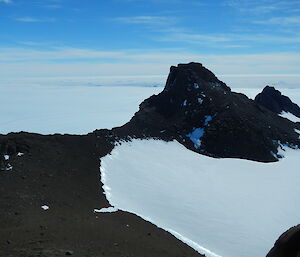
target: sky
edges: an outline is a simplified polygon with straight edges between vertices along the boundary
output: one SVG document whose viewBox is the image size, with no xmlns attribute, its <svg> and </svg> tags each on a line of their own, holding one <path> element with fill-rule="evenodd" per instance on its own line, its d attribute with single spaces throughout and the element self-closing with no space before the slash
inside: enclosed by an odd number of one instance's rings
<svg viewBox="0 0 300 257">
<path fill-rule="evenodd" d="M 0 0 L 0 79 L 69 77 L 116 76 L 165 76 L 169 70 L 169 66 L 179 63 L 193 61 L 200 62 L 220 76 L 249 76 L 253 77 L 270 76 L 290 76 L 300 83 L 300 0 L 294 0 L 109 0 L 105 1 L 95 0 L 80 1 L 76 0 Z"/>
</svg>

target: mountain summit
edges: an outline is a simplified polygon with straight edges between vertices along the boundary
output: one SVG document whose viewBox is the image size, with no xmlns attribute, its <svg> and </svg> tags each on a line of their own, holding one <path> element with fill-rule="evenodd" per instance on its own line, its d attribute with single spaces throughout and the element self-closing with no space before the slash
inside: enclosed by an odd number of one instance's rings
<svg viewBox="0 0 300 257">
<path fill-rule="evenodd" d="M 300 146 L 299 136 L 295 131 L 298 125 L 277 115 L 263 106 L 248 98 L 243 94 L 232 92 L 229 87 L 201 64 L 192 62 L 187 64 L 180 64 L 176 67 L 172 66 L 164 89 L 160 94 L 152 96 L 141 103 L 139 111 L 135 114 L 131 121 L 115 131 L 122 134 L 128 134 L 139 137 L 156 137 L 168 140 L 175 139 L 193 151 L 214 157 L 224 157 L 241 158 L 266 162 L 278 160 L 281 156 L 278 152 L 278 147 L 282 144 L 286 144 L 292 147 Z"/>
</svg>

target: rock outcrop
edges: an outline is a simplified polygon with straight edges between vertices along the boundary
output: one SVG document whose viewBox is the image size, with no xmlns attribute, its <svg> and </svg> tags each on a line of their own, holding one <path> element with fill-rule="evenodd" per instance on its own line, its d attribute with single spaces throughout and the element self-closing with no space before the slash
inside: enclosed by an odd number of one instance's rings
<svg viewBox="0 0 300 257">
<path fill-rule="evenodd" d="M 299 225 L 289 229 L 289 230 L 282 234 L 276 242 L 274 246 L 268 254 L 267 257 L 299 257 L 300 255 L 300 225 Z"/>
<path fill-rule="evenodd" d="M 295 130 L 298 125 L 281 117 L 242 94 L 232 92 L 228 86 L 217 78 L 214 74 L 199 63 L 191 63 L 187 64 L 180 64 L 176 67 L 172 66 L 164 89 L 160 94 L 152 96 L 141 103 L 139 111 L 134 116 L 128 124 L 112 131 L 120 136 L 129 135 L 136 137 L 156 137 L 166 140 L 176 139 L 191 150 L 214 157 L 226 157 L 241 158 L 266 162 L 275 161 L 281 156 L 276 152 L 282 143 L 297 148 L 300 144 L 299 137 Z"/>
<path fill-rule="evenodd" d="M 11 169 L 11 166 L 6 156 L 16 156 L 22 154 L 27 153 L 29 149 L 28 143 L 23 139 L 7 138 L 1 138 L 0 136 L 0 172 L 3 171 L 7 171 Z"/>
<path fill-rule="evenodd" d="M 283 112 L 288 112 L 300 118 L 300 107 L 296 104 L 291 101 L 289 97 L 282 95 L 280 91 L 276 90 L 274 87 L 266 86 L 261 93 L 258 94 L 255 98 L 255 102 L 256 102 L 261 105 L 275 113 L 279 114 Z"/>
</svg>

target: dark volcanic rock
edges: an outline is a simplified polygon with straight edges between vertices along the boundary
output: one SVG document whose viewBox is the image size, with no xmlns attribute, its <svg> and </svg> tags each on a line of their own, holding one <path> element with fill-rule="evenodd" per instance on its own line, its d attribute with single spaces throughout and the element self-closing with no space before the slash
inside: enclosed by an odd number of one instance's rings
<svg viewBox="0 0 300 257">
<path fill-rule="evenodd" d="M 294 129 L 297 125 L 279 116 L 241 94 L 232 92 L 230 88 L 213 74 L 199 63 L 191 63 L 187 64 L 180 64 L 176 67 L 172 66 L 165 88 L 160 94 L 152 96 L 141 103 L 140 108 L 131 121 L 123 126 L 112 131 L 122 137 L 129 135 L 137 137 L 156 137 L 166 140 L 176 139 L 190 149 L 194 151 L 214 157 L 227 157 L 242 158 L 260 161 L 275 161 L 281 156 L 276 155 L 279 144 L 286 144 L 297 148 L 300 144 L 298 136 Z"/>
<path fill-rule="evenodd" d="M 300 118 L 300 107 L 296 104 L 291 101 L 289 97 L 282 95 L 280 91 L 276 90 L 274 87 L 266 86 L 261 93 L 260 93 L 255 97 L 255 101 L 259 104 L 274 112 L 278 114 L 282 112 L 287 112 L 291 113 Z"/>
<path fill-rule="evenodd" d="M 289 230 L 282 234 L 276 242 L 274 246 L 268 254 L 267 257 L 299 257 L 300 255 L 300 225 L 299 225 L 289 229 Z"/>
</svg>

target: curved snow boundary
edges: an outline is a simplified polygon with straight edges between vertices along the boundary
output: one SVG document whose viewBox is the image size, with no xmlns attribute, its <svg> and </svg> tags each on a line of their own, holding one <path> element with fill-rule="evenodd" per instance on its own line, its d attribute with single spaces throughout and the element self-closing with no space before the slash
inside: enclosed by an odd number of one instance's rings
<svg viewBox="0 0 300 257">
<path fill-rule="evenodd" d="M 184 243 L 188 245 L 201 254 L 205 255 L 207 257 L 223 257 L 219 255 L 202 246 L 195 242 L 184 236 L 172 229 L 166 228 L 166 226 L 159 224 L 158 225 L 156 221 L 155 223 L 150 217 L 145 216 L 142 214 L 132 211 L 128 208 L 121 208 L 113 204 L 111 193 L 111 189 L 110 187 L 106 185 L 108 172 L 106 170 L 103 166 L 105 166 L 103 162 L 105 157 L 112 159 L 112 155 L 118 155 L 118 154 L 114 152 L 102 158 L 101 159 L 100 171 L 101 173 L 101 181 L 103 184 L 104 194 L 105 194 L 108 201 L 112 207 L 109 207 L 109 209 L 114 210 L 120 210 L 135 214 L 136 215 L 162 229 L 170 233 L 178 239 Z"/>
<path fill-rule="evenodd" d="M 119 210 L 120 210 L 135 214 L 136 215 L 140 217 L 144 220 L 151 223 L 160 228 L 170 233 L 178 239 L 192 248 L 201 254 L 205 255 L 207 257 L 223 257 L 219 255 L 200 245 L 184 236 L 172 229 L 169 229 L 162 225 L 160 225 L 155 222 L 149 217 L 143 216 L 144 215 L 130 210 L 131 209 L 121 208 L 118 207 L 118 209 L 114 206 L 115 207 L 108 207 L 115 210 Z M 105 194 L 108 201 L 112 206 L 112 204 L 110 200 L 109 201 L 110 195 L 110 188 L 108 187 L 103 186 L 104 191 L 105 190 Z M 101 177 L 106 173 L 105 168 L 104 170 L 101 166 L 100 169 L 101 173 Z M 101 179 L 101 180 L 103 184 L 105 183 L 103 179 Z"/>
<path fill-rule="evenodd" d="M 175 231 L 171 229 L 164 229 L 167 231 L 172 234 L 178 239 L 185 243 L 194 249 L 201 254 L 203 254 L 208 257 L 221 257 L 221 256 L 214 253 L 208 249 L 201 246 L 195 242 L 191 240 L 186 237 L 183 236 Z"/>
<path fill-rule="evenodd" d="M 156 140 L 134 140 L 115 147 L 110 155 L 101 158 L 101 178 L 107 199 L 111 205 L 121 210 L 133 213 L 171 233 L 176 237 L 201 253 L 211 257 L 224 256 L 236 257 L 265 256 L 279 236 L 290 227 L 300 222 L 300 207 L 297 203 L 300 192 L 298 184 L 300 174 L 297 170 L 300 154 L 299 150 L 285 149 L 286 158 L 274 163 L 263 163 L 237 159 L 215 159 L 189 151 L 177 142 L 167 142 Z"/>
</svg>

